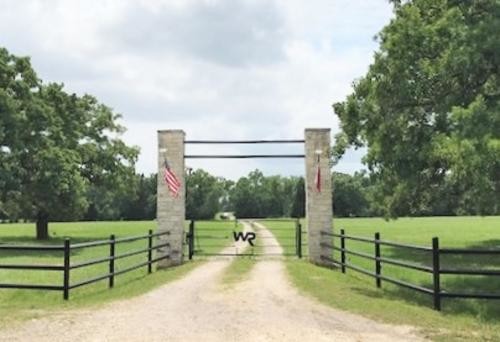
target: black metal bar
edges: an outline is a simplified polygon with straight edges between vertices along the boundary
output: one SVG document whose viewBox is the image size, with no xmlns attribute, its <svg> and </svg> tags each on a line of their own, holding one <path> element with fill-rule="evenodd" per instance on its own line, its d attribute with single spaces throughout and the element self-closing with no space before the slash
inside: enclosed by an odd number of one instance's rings
<svg viewBox="0 0 500 342">
<path fill-rule="evenodd" d="M 152 273 L 152 258 L 153 236 L 152 238 L 153 231 L 151 230 L 149 230 L 148 243 L 148 272 L 149 274 Z"/>
<path fill-rule="evenodd" d="M 298 220 L 294 218 L 252 218 L 252 220 L 256 221 L 260 221 L 277 222 L 292 222 Z"/>
<path fill-rule="evenodd" d="M 491 276 L 500 276 L 500 270 L 482 270 L 462 269 L 441 269 L 440 272 L 442 274 L 447 274 L 468 275 L 472 275 Z"/>
<path fill-rule="evenodd" d="M 56 265 L 30 265 L 10 264 L 6 264 L 4 265 L 0 265 L 0 269 L 4 269 L 25 270 L 34 270 L 53 271 L 62 271 L 64 270 L 64 266 Z"/>
<path fill-rule="evenodd" d="M 102 275 L 88 279 L 82 281 L 71 285 L 69 288 L 72 289 L 77 288 L 82 286 L 87 285 L 100 281 L 107 279 L 112 275 L 110 274 L 104 274 L 106 275 Z"/>
<path fill-rule="evenodd" d="M 238 254 L 234 253 L 205 253 L 201 252 L 203 253 L 196 253 L 196 255 L 203 256 L 294 256 L 297 254 L 293 253 L 242 253 Z"/>
<path fill-rule="evenodd" d="M 377 232 L 374 234 L 375 244 L 374 243 L 375 251 L 375 263 L 376 283 L 377 288 L 381 288 L 381 277 L 380 279 L 381 271 L 381 260 L 380 262 L 381 253 L 379 241 L 380 241 L 380 234 L 381 233 Z"/>
<path fill-rule="evenodd" d="M 412 249 L 424 251 L 432 251 L 432 248 L 427 247 L 423 246 L 404 244 L 390 241 L 380 240 L 379 243 L 380 245 L 396 247 Z M 343 235 L 346 239 L 358 241 L 362 242 L 373 243 L 375 242 L 375 240 L 368 238 L 357 236 L 347 235 Z M 341 237 L 341 235 L 332 232 L 322 231 L 320 233 L 323 235 L 327 235 L 335 237 Z"/>
<path fill-rule="evenodd" d="M 380 275 L 380 278 L 385 281 L 404 287 L 428 294 L 433 294 L 433 291 L 424 287 L 413 284 L 396 279 L 382 275 Z M 357 266 L 348 263 L 344 263 L 345 268 L 349 268 L 361 273 L 373 277 L 378 276 L 374 273 Z M 338 264 L 342 266 L 342 264 L 335 260 L 327 257 L 323 257 L 321 258 L 326 259 L 334 263 Z"/>
<path fill-rule="evenodd" d="M 440 248 L 440 253 L 447 254 L 482 254 L 491 255 L 500 254 L 500 249 L 475 249 L 455 248 L 442 248 L 441 250 Z"/>
<path fill-rule="evenodd" d="M 114 286 L 114 280 L 115 260 L 115 236 L 113 233 L 110 237 L 110 241 L 109 266 L 109 275 L 110 273 L 109 282 L 109 288 L 115 287 Z"/>
<path fill-rule="evenodd" d="M 418 291 L 423 293 L 432 295 L 433 294 L 433 290 L 420 286 L 416 285 L 406 282 L 389 277 L 381 275 L 380 278 L 385 281 L 391 283 L 404 287 Z"/>
<path fill-rule="evenodd" d="M 69 284 L 70 280 L 70 263 L 71 245 L 70 240 L 69 238 L 65 238 L 64 243 L 64 261 L 63 282 L 63 299 L 68 301 L 69 297 L 69 292 L 70 288 Z"/>
<path fill-rule="evenodd" d="M 263 155 L 185 155 L 184 158 L 189 159 L 242 159 L 263 158 L 305 158 L 305 155 L 301 154 L 283 154 L 269 155 L 265 155 L 261 154 Z"/>
<path fill-rule="evenodd" d="M 380 257 L 380 262 L 394 265 L 408 268 L 420 271 L 429 273 L 433 273 L 433 268 L 412 263 L 408 263 L 388 258 L 382 257 Z"/>
<path fill-rule="evenodd" d="M 279 144 L 304 143 L 306 140 L 298 139 L 281 139 L 277 140 L 185 140 L 184 143 L 187 144 Z"/>
<path fill-rule="evenodd" d="M 74 244 L 70 247 L 73 249 L 79 249 L 83 248 L 96 247 L 110 244 L 110 240 L 98 240 L 96 241 L 86 242 L 82 243 Z M 115 239 L 115 244 L 140 240 L 146 239 L 150 236 L 148 235 L 139 235 L 141 236 L 137 236 L 121 238 Z M 169 235 L 171 233 L 168 231 L 166 232 L 160 232 L 152 234 L 153 238 L 154 237 L 165 235 Z"/>
<path fill-rule="evenodd" d="M 109 262 L 110 258 L 111 257 L 103 257 L 105 258 L 92 259 L 94 260 L 87 261 L 80 263 L 71 265 L 70 269 L 74 269 L 93 265 L 106 262 Z M 136 255 L 148 252 L 150 250 L 149 248 L 145 248 L 145 249 L 138 250 L 134 250 L 126 253 L 120 254 L 115 255 L 114 259 L 116 260 Z M 162 247 L 166 247 L 169 246 L 169 243 L 165 243 L 167 244 L 163 244 L 151 247 L 151 250 L 155 250 Z"/>
<path fill-rule="evenodd" d="M 163 247 L 167 247 L 170 246 L 170 243 L 163 243 L 165 244 L 160 244 L 152 247 L 152 250 L 155 250 Z"/>
<path fill-rule="evenodd" d="M 464 293 L 446 292 L 442 292 L 440 297 L 455 298 L 469 298 L 482 299 L 499 300 L 500 298 L 500 294 L 482 294 Z"/>
<path fill-rule="evenodd" d="M 380 245 L 396 247 L 410 249 L 418 250 L 423 251 L 432 251 L 432 249 L 428 247 L 415 245 L 405 244 L 398 243 L 390 241 L 384 241 L 382 240 L 378 243 L 380 243 Z"/>
<path fill-rule="evenodd" d="M 296 254 L 298 258 L 301 258 L 301 231 L 300 222 L 297 220 L 295 223 L 295 244 Z"/>
<path fill-rule="evenodd" d="M 86 267 L 110 261 L 110 257 L 104 257 L 102 258 L 94 259 L 87 261 L 79 263 L 72 264 L 70 268 L 71 269 L 75 269 L 79 268 Z"/>
<path fill-rule="evenodd" d="M 435 310 L 440 311 L 441 309 L 441 299 L 440 294 L 441 296 L 440 283 L 440 268 L 439 245 L 439 241 L 437 237 L 432 238 L 432 244 L 433 266 L 433 286 L 434 308 Z"/>
<path fill-rule="evenodd" d="M 70 247 L 73 249 L 80 249 L 85 248 L 102 246 L 107 245 L 110 243 L 110 240 L 98 240 L 94 241 L 86 242 L 75 244 L 74 244 Z"/>
<path fill-rule="evenodd" d="M 341 229 L 340 232 L 340 241 L 342 250 L 341 253 L 341 269 L 342 273 L 346 273 L 346 269 L 345 265 L 346 261 L 345 248 L 345 239 L 344 237 L 345 233 L 344 229 Z"/>
<path fill-rule="evenodd" d="M 64 286 L 48 285 L 42 285 L 22 284 L 1 284 L 0 282 L 0 288 L 5 289 L 16 289 L 37 290 L 48 290 L 59 291 L 63 290 L 64 292 Z"/>
<path fill-rule="evenodd" d="M 41 246 L 31 245 L 6 245 L 0 244 L 0 250 L 14 250 L 35 251 L 64 251 L 64 246 L 46 245 L 47 246 L 39 245 Z"/>
<path fill-rule="evenodd" d="M 191 220 L 189 228 L 189 242 L 188 247 L 189 245 L 188 252 L 189 260 L 192 260 L 194 253 L 194 243 L 195 225 L 195 221 L 193 220 Z"/>
<path fill-rule="evenodd" d="M 323 243 L 321 243 L 322 246 L 331 248 L 331 249 L 339 251 L 344 253 L 347 254 L 358 256 L 367 259 L 372 260 L 376 260 L 374 256 L 367 253 L 350 250 L 337 247 L 331 244 Z"/>
</svg>

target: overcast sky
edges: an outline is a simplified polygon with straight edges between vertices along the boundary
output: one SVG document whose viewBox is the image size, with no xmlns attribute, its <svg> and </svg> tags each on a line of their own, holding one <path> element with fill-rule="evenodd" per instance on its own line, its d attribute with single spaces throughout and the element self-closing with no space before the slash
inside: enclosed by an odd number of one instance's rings
<svg viewBox="0 0 500 342">
<path fill-rule="evenodd" d="M 364 74 L 372 60 L 377 44 L 373 38 L 393 15 L 387 0 L 261 0 L 218 0 L 112 1 L 0 0 L 0 44 L 16 55 L 29 55 L 38 74 L 45 81 L 63 82 L 69 92 L 91 94 L 123 115 L 122 123 L 127 129 L 124 140 L 142 149 L 136 169 L 146 173 L 154 172 L 156 164 L 156 130 L 161 129 L 184 129 L 189 139 L 263 139 L 302 138 L 305 127 L 330 127 L 333 135 L 338 132 L 338 121 L 331 108 L 333 102 L 343 100 L 351 90 L 352 81 Z M 304 166 L 301 160 L 205 160 L 196 162 L 188 161 L 189 166 L 204 168 L 217 175 L 236 178 L 258 168 L 269 174 L 303 174 Z M 249 147 L 232 145 L 228 147 L 188 147 L 188 153 L 302 153 L 302 145 Z M 362 168 L 361 159 L 364 151 L 349 151 L 335 170 L 351 173 Z"/>
</svg>

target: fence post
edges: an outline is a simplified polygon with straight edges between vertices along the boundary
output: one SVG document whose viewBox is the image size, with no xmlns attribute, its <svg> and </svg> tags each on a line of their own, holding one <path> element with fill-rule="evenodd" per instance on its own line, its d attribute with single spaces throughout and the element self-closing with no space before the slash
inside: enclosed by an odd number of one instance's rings
<svg viewBox="0 0 500 342">
<path fill-rule="evenodd" d="M 115 235 L 113 234 L 111 235 L 110 236 L 110 249 L 109 258 L 110 256 L 109 265 L 109 275 L 110 273 L 109 282 L 109 288 L 112 288 L 114 285 L 114 281 L 115 261 Z"/>
<path fill-rule="evenodd" d="M 189 233 L 188 250 L 188 254 L 189 260 L 192 260 L 194 253 L 194 237 L 195 221 L 193 220 L 190 221 L 189 229 Z"/>
<path fill-rule="evenodd" d="M 441 309 L 440 282 L 440 267 L 439 244 L 439 240 L 436 236 L 432 240 L 432 245 L 433 267 L 433 286 L 434 308 L 435 310 L 440 311 Z"/>
<path fill-rule="evenodd" d="M 380 234 L 381 233 L 377 232 L 374 234 L 375 242 L 375 265 L 376 281 L 376 285 L 379 289 L 381 286 L 381 277 L 380 279 L 381 271 L 381 263 L 380 259 L 381 255 L 380 244 Z"/>
<path fill-rule="evenodd" d="M 69 295 L 70 267 L 70 259 L 71 247 L 70 240 L 69 238 L 65 238 L 64 243 L 64 269 L 63 274 L 63 296 L 64 300 L 68 300 L 69 299 Z"/>
<path fill-rule="evenodd" d="M 345 240 L 344 236 L 345 234 L 345 230 L 341 228 L 340 232 L 341 254 L 341 269 L 342 273 L 346 273 L 346 269 L 345 264 L 346 260 L 345 245 Z"/>
<path fill-rule="evenodd" d="M 153 235 L 153 230 L 150 229 L 148 232 L 148 272 L 149 274 L 152 273 L 152 254 L 153 242 L 153 238 L 152 233 Z"/>
<path fill-rule="evenodd" d="M 299 219 L 297 219 L 296 222 L 296 233 L 295 231 L 296 237 L 296 254 L 298 258 L 302 258 L 302 227 Z"/>
</svg>

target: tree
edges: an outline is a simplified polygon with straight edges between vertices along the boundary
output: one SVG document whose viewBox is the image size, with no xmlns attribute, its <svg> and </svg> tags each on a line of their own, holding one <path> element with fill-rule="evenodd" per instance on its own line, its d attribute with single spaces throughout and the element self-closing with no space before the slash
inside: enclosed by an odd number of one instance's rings
<svg viewBox="0 0 500 342">
<path fill-rule="evenodd" d="M 207 172 L 199 168 L 186 177 L 186 183 L 187 188 L 186 207 L 186 217 L 189 219 L 213 219 L 218 211 L 220 211 L 221 198 L 223 197 L 223 187 L 224 185 L 222 180 L 211 175 Z"/>
<path fill-rule="evenodd" d="M 367 197 L 367 185 L 363 176 L 364 175 L 358 173 L 353 176 L 342 173 L 336 172 L 332 175 L 333 191 L 333 211 L 336 216 L 347 217 L 358 216 L 369 216 L 369 205 Z"/>
<path fill-rule="evenodd" d="M 290 216 L 296 218 L 300 218 L 305 217 L 305 200 L 306 202 L 305 195 L 305 185 L 304 178 L 300 177 L 297 181 L 295 188 L 294 200 L 293 203 Z"/>
<path fill-rule="evenodd" d="M 458 205 L 475 214 L 498 213 L 500 200 L 500 53 L 500 39 L 497 33 L 500 29 L 500 3 L 495 0 L 468 1 L 448 0 L 416 0 L 412 1 L 395 1 L 395 18 L 379 34 L 380 48 L 367 74 L 354 84 L 354 92 L 343 102 L 334 104 L 334 110 L 340 119 L 342 131 L 336 138 L 335 154 L 337 158 L 350 146 L 368 146 L 368 152 L 365 160 L 377 184 L 376 201 L 382 204 L 386 216 L 415 215 L 429 212 L 438 189 L 446 184 L 457 191 Z"/>
<path fill-rule="evenodd" d="M 108 107 L 100 103 L 90 95 L 79 96 L 65 93 L 62 84 L 44 84 L 38 79 L 27 58 L 20 58 L 9 54 L 7 50 L 0 48 L 0 149 L 1 175 L 6 177 L 0 184 L 0 191 L 2 195 L 2 208 L 7 208 L 5 199 L 14 199 L 18 209 L 26 217 L 34 217 L 36 222 L 37 239 L 48 239 L 48 219 L 60 220 L 80 218 L 85 212 L 88 205 L 86 194 L 91 185 L 111 188 L 115 191 L 127 191 L 128 180 L 134 175 L 134 164 L 138 153 L 137 149 L 126 146 L 119 138 L 124 129 L 117 122 L 119 116 Z"/>
</svg>

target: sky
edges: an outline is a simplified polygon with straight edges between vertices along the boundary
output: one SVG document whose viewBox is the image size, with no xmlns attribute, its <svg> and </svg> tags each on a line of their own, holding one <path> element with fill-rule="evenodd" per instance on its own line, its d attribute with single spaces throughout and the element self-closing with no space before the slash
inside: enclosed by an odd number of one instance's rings
<svg viewBox="0 0 500 342">
<path fill-rule="evenodd" d="M 122 115 L 121 124 L 128 128 L 123 138 L 127 144 L 139 146 L 141 151 L 136 167 L 138 172 L 149 174 L 156 171 L 157 145 L 157 129 L 183 129 L 188 139 L 302 139 L 305 128 L 324 127 L 332 129 L 332 137 L 339 132 L 339 122 L 332 109 L 333 103 L 344 99 L 352 90 L 352 82 L 366 73 L 378 44 L 374 37 L 392 18 L 391 7 L 387 0 L 159 0 L 90 0 L 80 1 L 58 0 L 0 0 L 0 45 L 19 56 L 29 56 L 40 78 L 47 82 L 64 83 L 67 92 L 90 93 Z M 257 168 L 267 174 L 300 175 L 304 173 L 303 161 L 294 159 L 254 159 L 250 160 L 187 160 L 188 167 L 203 168 L 216 175 L 235 179 Z M 208 146 L 187 145 L 187 154 L 290 153 L 303 153 L 303 145 L 251 145 Z M 361 160 L 365 152 L 349 150 L 334 170 L 341 172 L 352 173 L 363 168 Z"/>
</svg>

